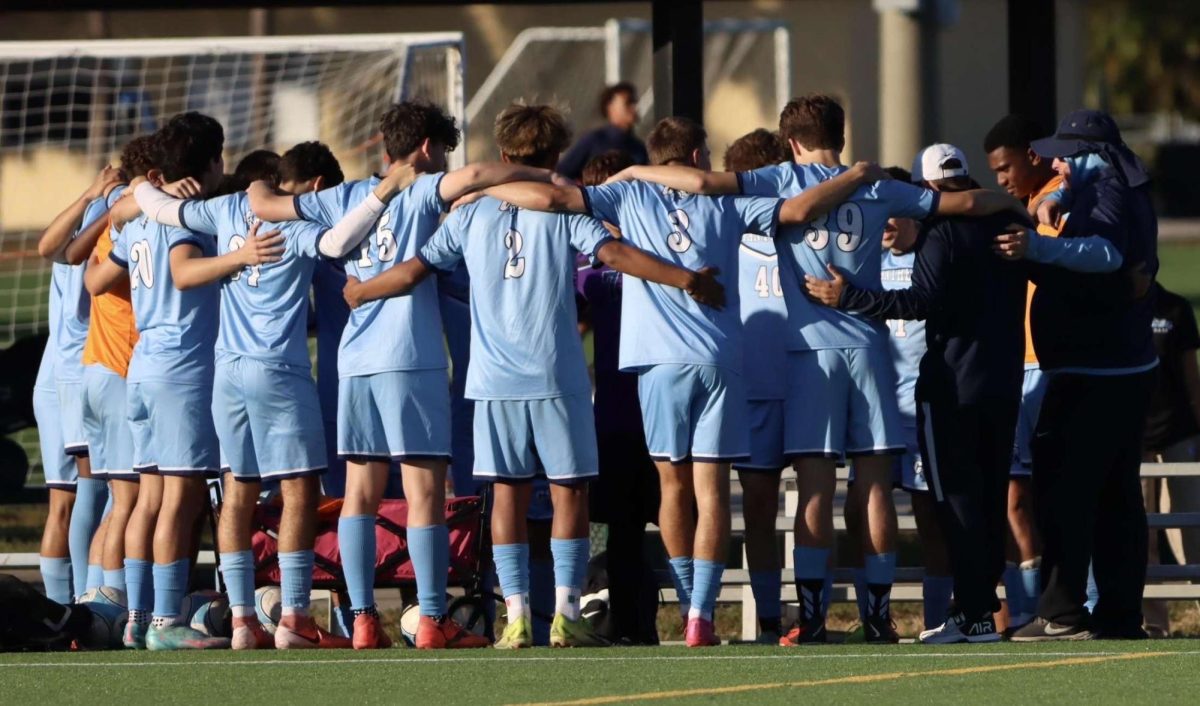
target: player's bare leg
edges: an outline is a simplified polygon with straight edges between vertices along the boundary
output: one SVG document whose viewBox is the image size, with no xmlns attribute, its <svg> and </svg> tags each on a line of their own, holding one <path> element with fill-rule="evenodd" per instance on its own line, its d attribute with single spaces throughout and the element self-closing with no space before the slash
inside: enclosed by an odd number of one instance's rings
<svg viewBox="0 0 1200 706">
<path fill-rule="evenodd" d="M 529 533 L 526 521 L 532 497 L 533 486 L 531 481 L 504 482 L 499 480 L 493 484 L 493 503 L 491 523 L 493 558 L 505 603 L 508 626 L 496 644 L 496 648 L 513 649 L 532 647 L 533 641 L 529 595 Z"/>
<path fill-rule="evenodd" d="M 925 577 L 923 581 L 924 611 L 924 625 L 926 630 L 932 630 L 945 622 L 948 616 L 953 584 L 945 540 L 937 515 L 936 503 L 932 493 L 917 493 L 911 494 L 911 502 L 921 547 Z"/>
<path fill-rule="evenodd" d="M 353 644 L 356 649 L 386 648 L 391 646 L 391 641 L 382 628 L 375 605 L 374 592 L 376 546 L 375 541 L 375 521 L 381 499 L 385 490 L 390 470 L 390 462 L 378 460 L 362 461 L 347 460 L 345 497 L 339 522 L 339 546 L 354 614 Z"/>
<path fill-rule="evenodd" d="M 698 513 L 693 551 L 693 589 L 686 638 L 689 647 L 716 645 L 719 641 L 713 628 L 714 613 L 728 551 L 730 528 L 730 464 L 695 461 L 691 466 Z"/>
<path fill-rule="evenodd" d="M 223 502 L 217 530 L 221 569 L 228 593 L 232 615 L 233 631 L 231 642 L 232 649 L 267 649 L 274 646 L 274 641 L 257 618 L 254 603 L 253 557 L 250 552 L 254 510 L 261 488 L 260 483 L 237 480 L 233 473 L 226 472 L 223 479 Z"/>
<path fill-rule="evenodd" d="M 1010 629 L 1019 628 L 1034 618 L 1040 589 L 1040 567 L 1041 551 L 1033 511 L 1033 491 L 1030 477 L 1014 477 L 1009 480 L 1007 513 L 1012 549 L 1010 560 L 1014 566 L 1007 569 L 1011 577 L 1006 582 L 1006 591 L 1021 597 L 1015 602 L 1010 595 L 1008 602 Z"/>
<path fill-rule="evenodd" d="M 773 589 L 766 593 L 778 597 L 781 570 L 776 525 L 778 512 L 780 472 L 739 471 L 739 477 L 743 490 L 742 504 L 745 523 L 744 537 L 747 568 L 750 572 L 752 586 L 760 575 Z M 758 615 L 762 635 L 770 637 L 770 643 L 776 642 L 780 632 L 778 599 L 775 606 L 764 606 L 756 595 L 756 601 L 760 603 Z"/>
<path fill-rule="evenodd" d="M 112 508 L 109 514 L 109 527 L 106 533 L 102 551 L 101 563 L 105 574 L 104 584 L 126 591 L 126 583 L 124 569 L 126 531 L 137 501 L 139 486 L 138 481 L 113 478 L 109 483 L 112 496 Z"/>
<path fill-rule="evenodd" d="M 833 503 L 836 486 L 836 465 L 834 460 L 821 457 L 801 457 L 794 462 L 799 496 L 797 513 L 794 526 L 796 546 L 793 553 L 795 579 L 801 610 L 800 620 L 780 641 L 781 645 L 790 646 L 810 642 L 824 642 L 826 638 L 823 605 L 834 537 L 833 522 Z"/>
<path fill-rule="evenodd" d="M 671 575 L 678 598 L 681 615 L 685 623 L 691 603 L 691 593 L 693 589 L 693 553 L 696 530 L 695 503 L 696 502 L 691 463 L 674 464 L 667 461 L 656 461 L 655 465 L 658 471 L 661 491 L 659 514 L 660 533 L 670 562 Z"/>
<path fill-rule="evenodd" d="M 51 487 L 49 491 L 49 506 L 40 546 L 41 567 L 48 588 L 46 593 L 53 594 L 53 599 L 60 602 L 69 603 L 74 594 L 71 588 L 72 575 L 70 563 L 69 534 L 70 519 L 75 496 L 75 491 Z"/>
<path fill-rule="evenodd" d="M 188 588 L 189 567 L 195 524 L 202 510 L 203 504 L 209 502 L 205 480 L 198 475 L 180 476 L 165 475 L 163 479 L 162 502 L 153 534 L 154 580 L 154 592 L 155 596 L 154 621 L 156 627 L 166 627 L 177 622 L 182 599 Z"/>
<path fill-rule="evenodd" d="M 308 648 L 351 648 L 351 639 L 335 636 L 319 628 L 309 613 L 314 558 L 313 549 L 316 532 L 317 510 L 320 492 L 320 479 L 315 474 L 281 480 L 280 484 L 283 506 L 278 541 L 283 603 L 283 614 L 275 632 L 274 640 L 276 648 L 285 649 Z"/>
<path fill-rule="evenodd" d="M 866 587 L 864 622 L 865 635 L 868 642 L 897 642 L 899 638 L 891 624 L 890 611 L 890 594 L 895 575 L 897 522 L 892 485 L 896 458 L 888 455 L 872 455 L 854 459 L 856 485 L 862 485 L 860 490 L 865 510 L 866 534 L 860 534 Z"/>
<path fill-rule="evenodd" d="M 125 556 L 124 561 L 129 611 L 124 643 L 128 648 L 144 648 L 146 631 L 150 622 L 154 599 L 152 573 L 154 532 L 161 506 L 163 490 L 163 477 L 156 473 L 141 473 L 136 503 L 126 527 L 125 536 Z"/>
</svg>

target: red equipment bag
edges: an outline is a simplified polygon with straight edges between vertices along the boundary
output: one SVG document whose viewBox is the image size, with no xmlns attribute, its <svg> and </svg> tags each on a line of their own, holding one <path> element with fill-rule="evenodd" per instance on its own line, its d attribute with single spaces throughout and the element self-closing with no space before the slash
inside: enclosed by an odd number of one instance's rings
<svg viewBox="0 0 1200 706">
<path fill-rule="evenodd" d="M 383 500 L 376 521 L 376 558 L 375 585 L 381 587 L 414 584 L 415 575 L 408 550 L 406 537 L 407 505 L 404 500 Z M 457 497 L 446 500 L 445 511 L 446 523 L 449 530 L 450 560 L 448 579 L 450 585 L 462 585 L 476 581 L 479 571 L 479 548 L 482 512 L 482 500 L 478 497 Z M 337 535 L 337 522 L 342 501 L 326 501 L 320 508 L 314 551 L 313 585 L 317 588 L 333 589 L 345 586 Z M 258 505 L 255 514 L 255 530 L 252 540 L 256 586 L 281 584 L 277 540 L 282 508 L 279 504 Z"/>
</svg>

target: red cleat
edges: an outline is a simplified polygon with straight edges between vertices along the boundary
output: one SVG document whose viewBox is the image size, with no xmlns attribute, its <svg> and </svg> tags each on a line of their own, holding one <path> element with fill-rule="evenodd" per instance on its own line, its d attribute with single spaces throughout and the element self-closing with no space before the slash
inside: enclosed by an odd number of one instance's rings
<svg viewBox="0 0 1200 706">
<path fill-rule="evenodd" d="M 440 622 L 435 618 L 421 615 L 415 639 L 415 645 L 417 649 L 472 649 L 489 647 L 492 643 L 486 637 L 472 633 L 453 620 L 445 616 Z"/>
<path fill-rule="evenodd" d="M 707 647 L 720 645 L 720 640 L 715 634 L 715 630 L 712 621 L 697 617 L 695 618 L 689 618 L 686 629 L 685 636 L 686 643 L 688 647 Z"/>
<path fill-rule="evenodd" d="M 333 635 L 320 629 L 311 616 L 305 616 L 287 615 L 282 618 L 276 629 L 274 637 L 274 644 L 277 649 L 348 649 L 353 646 L 350 639 Z"/>
<path fill-rule="evenodd" d="M 232 630 L 231 647 L 235 650 L 262 649 L 272 649 L 276 646 L 274 639 L 256 617 L 233 617 L 232 622 Z"/>
<path fill-rule="evenodd" d="M 370 649 L 384 649 L 392 647 L 392 642 L 383 629 L 379 617 L 364 613 L 356 616 L 354 621 L 352 647 L 357 650 Z"/>
</svg>

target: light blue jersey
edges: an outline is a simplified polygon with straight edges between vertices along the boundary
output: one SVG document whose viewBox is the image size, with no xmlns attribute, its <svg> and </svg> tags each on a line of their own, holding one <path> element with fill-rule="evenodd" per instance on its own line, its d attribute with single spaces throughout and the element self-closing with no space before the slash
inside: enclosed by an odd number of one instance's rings
<svg viewBox="0 0 1200 706">
<path fill-rule="evenodd" d="M 340 377 L 362 376 L 382 372 L 447 368 L 435 279 L 430 279 L 419 285 L 410 296 L 390 298 L 367 303 L 352 311 L 343 333 L 338 357 Z M 448 208 L 438 193 L 442 173 L 420 175 L 414 183 L 392 199 L 361 246 L 343 260 L 347 275 L 365 281 L 414 256 L 437 229 L 441 215 Z M 349 182 L 317 192 L 298 195 L 295 200 L 297 214 L 331 229 L 351 209 L 365 199 L 379 182 L 377 176 L 367 180 Z"/>
<path fill-rule="evenodd" d="M 742 325 L 737 283 L 733 274 L 738 271 L 738 249 L 744 232 L 753 232 L 775 237 L 781 200 L 698 196 L 639 181 L 628 181 L 582 189 L 589 213 L 596 218 L 617 225 L 629 242 L 674 264 L 693 270 L 709 265 L 721 269 L 717 279 L 725 286 L 726 307 L 720 311 L 697 304 L 684 291 L 630 277 L 625 280 L 622 307 L 620 366 L 624 371 L 639 371 L 658 364 L 715 365 L 740 375 L 743 368 Z"/>
<path fill-rule="evenodd" d="M 476 400 L 531 400 L 590 394 L 591 389 L 579 333 L 574 290 L 575 251 L 591 256 L 612 237 L 597 220 L 585 216 L 520 210 L 493 198 L 486 197 L 453 213 L 417 255 L 424 263 L 440 271 L 450 270 L 463 260 L 469 273 L 472 329 L 470 363 L 467 374 L 466 397 Z"/>
<path fill-rule="evenodd" d="M 308 293 L 318 252 L 317 242 L 324 229 L 318 224 L 305 221 L 292 221 L 283 223 L 262 223 L 259 233 L 279 230 L 283 233 L 285 250 L 280 261 L 246 268 L 221 282 L 220 328 L 216 346 L 217 360 L 225 360 L 242 356 L 299 368 L 310 374 L 311 368 L 307 344 L 307 321 Z M 211 199 L 186 201 L 179 212 L 180 222 L 190 231 L 216 236 L 219 256 L 244 247 L 249 229 L 258 218 L 252 212 L 245 191 Z"/>
<path fill-rule="evenodd" d="M 888 320 L 890 350 L 897 377 L 897 397 L 901 414 L 905 425 L 911 427 L 916 426 L 915 390 L 919 372 L 920 362 L 926 350 L 925 321 Z M 887 249 L 882 255 L 881 268 L 882 287 L 886 290 L 908 289 L 911 285 L 912 270 L 915 260 L 915 253 L 897 255 Z"/>
<path fill-rule="evenodd" d="M 140 337 L 135 347 L 127 378 L 128 383 L 161 382 L 211 387 L 214 368 L 214 346 L 217 334 L 219 314 L 219 286 L 215 283 L 181 291 L 174 286 L 169 259 L 172 248 L 189 243 L 200 249 L 204 256 L 215 256 L 216 246 L 214 237 L 184 229 L 157 224 L 142 216 L 116 233 L 110 259 L 129 271 L 132 304 Z"/>
<path fill-rule="evenodd" d="M 844 272 L 848 281 L 857 287 L 878 290 L 880 286 L 880 253 L 883 228 L 890 217 L 924 218 L 937 210 L 937 193 L 892 179 L 860 187 L 850 198 L 828 213 L 808 223 L 782 229 L 779 244 L 782 284 L 788 312 L 789 351 L 870 347 L 882 341 L 884 330 L 882 325 L 870 319 L 817 304 L 808 299 L 804 283 L 805 274 L 828 279 L 827 265 L 832 264 Z M 784 163 L 737 174 L 741 190 L 746 195 L 792 197 L 847 170 L 845 166 L 831 167 L 814 164 Z"/>
<path fill-rule="evenodd" d="M 55 377 L 58 382 L 73 383 L 81 381 L 83 372 L 82 356 L 90 320 L 90 297 L 84 286 L 85 264 L 73 266 L 63 263 L 53 263 L 52 268 L 52 279 L 58 280 L 60 300 L 58 312 L 50 318 L 57 357 L 55 368 Z M 106 214 L 108 208 L 122 193 L 124 186 L 118 186 L 111 191 L 107 198 L 101 197 L 92 200 L 86 207 L 79 228 L 72 237 L 76 237 L 98 219 Z"/>
<path fill-rule="evenodd" d="M 749 233 L 743 235 L 739 252 L 739 287 L 741 318 L 743 323 L 745 346 L 743 375 L 748 400 L 773 400 L 784 399 L 786 390 L 787 350 L 786 340 L 787 310 L 781 285 L 779 265 L 774 239 L 761 235 Z"/>
<path fill-rule="evenodd" d="M 47 339 L 35 381 L 34 389 L 48 392 L 57 395 L 55 364 L 58 356 L 57 339 L 57 326 L 55 322 L 60 318 L 64 272 L 60 274 L 58 263 L 52 265 L 48 299 L 48 320 L 50 324 Z"/>
</svg>

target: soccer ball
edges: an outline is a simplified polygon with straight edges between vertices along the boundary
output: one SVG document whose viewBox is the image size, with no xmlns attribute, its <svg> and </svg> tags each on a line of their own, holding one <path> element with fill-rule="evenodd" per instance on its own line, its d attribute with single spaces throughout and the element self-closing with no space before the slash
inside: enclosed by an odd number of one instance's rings
<svg viewBox="0 0 1200 706">
<path fill-rule="evenodd" d="M 281 618 L 282 612 L 282 600 L 280 586 L 266 586 L 256 589 L 255 594 L 255 610 L 259 621 L 269 634 L 274 634 L 277 625 Z"/>
<path fill-rule="evenodd" d="M 123 610 L 127 610 L 127 598 L 125 592 L 114 587 L 106 586 L 87 590 L 79 599 L 78 603 L 102 603 L 119 607 Z"/>
<path fill-rule="evenodd" d="M 230 637 L 232 633 L 231 626 L 231 613 L 229 603 L 225 594 L 214 591 L 205 590 L 193 593 L 185 597 L 181 613 L 186 616 L 191 628 L 211 637 Z"/>
<path fill-rule="evenodd" d="M 86 607 L 91 613 L 92 619 L 87 633 L 80 638 L 84 648 L 97 650 L 120 649 L 122 645 L 122 637 L 128 617 L 128 612 L 124 607 L 104 601 L 93 600 L 87 603 Z"/>
<path fill-rule="evenodd" d="M 407 646 L 414 647 L 416 634 L 419 626 L 420 612 L 418 605 L 411 605 L 403 609 L 400 620 L 400 629 L 402 637 Z"/>
</svg>

